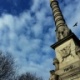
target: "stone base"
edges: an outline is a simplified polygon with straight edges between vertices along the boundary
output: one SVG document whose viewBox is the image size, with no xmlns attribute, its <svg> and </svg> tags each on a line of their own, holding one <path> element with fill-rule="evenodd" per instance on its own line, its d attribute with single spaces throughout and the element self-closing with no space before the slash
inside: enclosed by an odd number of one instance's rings
<svg viewBox="0 0 80 80">
<path fill-rule="evenodd" d="M 78 61 L 66 67 L 61 70 L 55 71 L 56 74 L 59 75 L 59 79 L 57 80 L 80 80 L 80 61 Z"/>
<path fill-rule="evenodd" d="M 77 70 L 72 71 L 60 76 L 59 79 L 60 80 L 80 80 L 80 68 L 75 69 Z"/>
<path fill-rule="evenodd" d="M 50 80 L 80 80 L 80 42 L 78 38 L 73 34 L 70 35 L 66 37 L 60 41 L 59 41 L 53 45 L 51 47 L 55 50 L 56 54 L 56 59 L 58 60 L 58 64 L 57 61 L 54 60 L 56 69 L 54 70 L 54 74 L 51 73 L 51 75 Z M 56 77 L 57 75 L 57 79 Z"/>
</svg>

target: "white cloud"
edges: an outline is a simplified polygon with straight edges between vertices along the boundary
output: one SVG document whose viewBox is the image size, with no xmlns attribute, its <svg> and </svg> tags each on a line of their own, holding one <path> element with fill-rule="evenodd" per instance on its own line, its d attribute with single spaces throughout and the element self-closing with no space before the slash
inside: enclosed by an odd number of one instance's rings
<svg viewBox="0 0 80 80">
<path fill-rule="evenodd" d="M 37 2 L 35 1 L 33 5 L 31 10 L 30 11 L 26 11 L 22 13 L 18 16 L 14 16 L 10 14 L 3 14 L 0 18 L 0 30 L 2 35 L 1 36 L 2 42 L 1 40 L 2 44 L 0 45 L 0 49 L 4 51 L 9 51 L 14 57 L 16 65 L 18 65 L 19 74 L 23 73 L 27 71 L 35 73 L 38 75 L 42 76 L 46 79 L 44 80 L 48 80 L 49 76 L 49 71 L 51 67 L 52 69 L 52 61 L 51 63 L 52 59 L 53 58 L 51 58 L 49 53 L 47 52 L 50 52 L 50 48 L 51 42 L 50 43 L 49 41 L 50 37 L 54 36 L 48 31 L 50 33 L 44 34 L 47 33 L 43 31 L 45 27 L 44 26 L 44 25 L 48 25 L 48 21 L 50 22 L 52 20 L 50 19 L 52 18 L 48 17 L 49 20 L 46 19 L 45 13 L 47 12 L 43 6 L 43 9 L 42 7 L 40 11 L 36 11 L 35 16 L 32 16 L 31 13 L 33 9 L 33 11 L 37 10 L 35 6 L 39 7 L 39 4 L 44 3 L 43 2 L 45 1 L 40 1 L 40 3 L 39 2 L 38 0 L 37 1 Z M 5 32 L 1 31 L 5 29 L 10 29 L 6 32 L 7 31 L 3 31 Z M 50 24 L 49 22 L 49 27 L 50 25 Z M 51 27 L 48 28 L 48 29 L 51 28 Z M 50 40 L 51 41 L 52 41 L 52 39 Z M 46 66 L 46 70 L 45 68 Z"/>
</svg>

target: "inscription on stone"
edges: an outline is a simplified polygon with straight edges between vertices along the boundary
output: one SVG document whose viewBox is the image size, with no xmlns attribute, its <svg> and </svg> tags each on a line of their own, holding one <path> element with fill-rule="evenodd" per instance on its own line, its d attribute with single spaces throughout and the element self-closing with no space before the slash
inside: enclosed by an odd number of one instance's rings
<svg viewBox="0 0 80 80">
<path fill-rule="evenodd" d="M 75 68 L 73 65 L 70 66 L 64 69 L 64 72 L 69 71 Z"/>
</svg>

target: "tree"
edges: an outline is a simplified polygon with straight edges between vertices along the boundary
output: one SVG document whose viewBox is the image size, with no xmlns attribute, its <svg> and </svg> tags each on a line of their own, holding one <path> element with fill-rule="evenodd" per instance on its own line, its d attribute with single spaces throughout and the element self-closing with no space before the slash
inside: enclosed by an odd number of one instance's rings
<svg viewBox="0 0 80 80">
<path fill-rule="evenodd" d="M 13 66 L 13 61 L 11 56 L 10 55 L 6 56 L 1 53 L 3 52 L 0 52 L 0 80 L 13 80 L 14 74 L 15 72 Z"/>
<path fill-rule="evenodd" d="M 29 73 L 23 74 L 19 76 L 18 77 L 15 73 L 14 67 L 14 64 L 12 56 L 7 54 L 7 56 L 3 55 L 2 51 L 1 53 L 0 51 L 0 80 L 44 80 L 40 77 L 38 77 L 34 74 Z"/>
<path fill-rule="evenodd" d="M 19 76 L 18 80 L 44 80 L 40 77 L 38 77 L 34 74 L 28 73 L 24 74 L 21 74 L 23 75 Z"/>
</svg>

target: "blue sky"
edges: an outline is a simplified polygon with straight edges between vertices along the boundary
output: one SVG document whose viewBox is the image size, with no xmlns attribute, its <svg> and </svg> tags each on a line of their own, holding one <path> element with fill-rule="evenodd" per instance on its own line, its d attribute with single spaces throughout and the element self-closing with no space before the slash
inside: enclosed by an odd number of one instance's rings
<svg viewBox="0 0 80 80">
<path fill-rule="evenodd" d="M 51 49 L 50 46 L 51 45 L 56 42 L 55 29 L 54 20 L 53 22 L 52 12 L 50 7 L 50 3 L 49 0 L 0 0 L 0 50 L 5 51 L 3 52 L 8 52 L 14 57 L 15 63 L 17 66 L 17 70 L 18 74 L 21 74 L 26 72 L 26 71 L 30 72 L 35 73 L 39 76 L 41 76 L 45 79 L 43 80 L 48 80 L 49 76 L 49 71 L 55 68 L 54 67 L 52 64 L 53 58 L 55 57 L 54 50 Z M 67 23 L 70 29 L 80 38 L 80 2 L 79 0 L 59 0 L 60 6 Z M 71 27 L 77 22 L 78 22 L 78 26 L 76 27 Z"/>
</svg>

